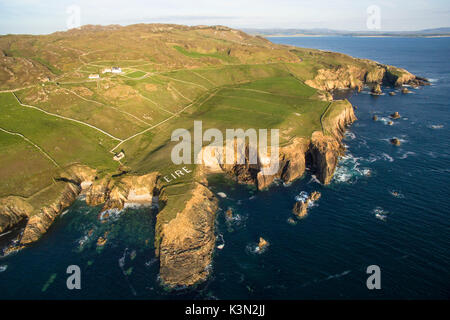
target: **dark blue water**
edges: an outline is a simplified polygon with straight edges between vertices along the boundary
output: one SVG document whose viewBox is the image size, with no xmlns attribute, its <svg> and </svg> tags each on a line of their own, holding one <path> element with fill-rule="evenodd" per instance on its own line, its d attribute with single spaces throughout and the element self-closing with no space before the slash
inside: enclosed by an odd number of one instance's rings
<svg viewBox="0 0 450 320">
<path fill-rule="evenodd" d="M 405 299 L 450 298 L 450 218 L 449 182 L 450 138 L 449 129 L 450 69 L 450 38 L 429 39 L 319 37 L 315 38 L 272 38 L 274 42 L 341 52 L 405 68 L 415 74 L 432 79 L 432 86 L 420 88 L 406 95 L 372 97 L 366 92 L 351 95 L 350 101 L 358 107 L 356 114 L 359 120 L 351 127 L 344 142 L 348 147 L 347 155 L 342 159 L 332 183 L 324 188 L 309 175 L 289 186 L 272 186 L 268 192 L 257 192 L 248 186 L 238 185 L 219 177 L 212 177 L 212 190 L 224 192 L 229 196 L 221 201 L 217 221 L 218 244 L 225 243 L 223 249 L 215 251 L 212 278 L 202 286 L 187 292 L 168 292 L 158 285 L 158 264 L 153 255 L 153 214 L 146 209 L 126 210 L 115 220 L 102 225 L 96 218 L 100 208 L 89 208 L 80 200 L 62 217 L 39 242 L 17 254 L 0 259 L 0 264 L 8 268 L 0 274 L 0 298 L 52 298 L 172 299 L 185 298 L 208 299 L 335 299 L 356 298 Z M 310 210 L 307 218 L 290 223 L 292 206 L 300 192 L 321 191 L 322 197 Z M 66 290 L 66 267 L 75 263 L 82 268 L 82 290 Z M 381 270 L 381 290 L 368 290 L 366 286 L 366 267 L 377 264 Z M 107 245 L 102 250 L 96 249 L 95 240 L 109 230 Z M 260 236 L 269 241 L 269 247 L 260 254 L 254 251 Z M 402 117 L 392 126 L 387 125 L 388 115 L 397 110 Z M 223 212 L 229 207 L 233 208 L 235 219 L 227 222 Z M 401 147 L 394 147 L 387 140 L 397 136 L 402 142 Z M 94 230 L 81 247 L 79 241 Z M 373 114 L 378 114 L 379 122 L 372 121 Z M 118 261 L 124 257 L 122 267 Z"/>
</svg>

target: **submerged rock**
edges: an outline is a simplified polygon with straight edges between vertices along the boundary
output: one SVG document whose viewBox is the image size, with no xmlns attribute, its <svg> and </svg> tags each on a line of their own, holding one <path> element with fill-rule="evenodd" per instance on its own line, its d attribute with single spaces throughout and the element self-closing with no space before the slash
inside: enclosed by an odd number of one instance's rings
<svg viewBox="0 0 450 320">
<path fill-rule="evenodd" d="M 107 238 L 108 232 L 105 232 L 103 236 L 98 238 L 97 242 L 97 246 L 100 247 L 105 245 L 107 241 Z"/>
<path fill-rule="evenodd" d="M 407 88 L 402 88 L 401 92 L 403 93 L 401 94 L 406 94 L 412 92 Z"/>
<path fill-rule="evenodd" d="M 392 138 L 388 141 L 390 141 L 390 143 L 396 146 L 400 146 L 401 144 L 400 140 L 397 138 Z"/>
</svg>

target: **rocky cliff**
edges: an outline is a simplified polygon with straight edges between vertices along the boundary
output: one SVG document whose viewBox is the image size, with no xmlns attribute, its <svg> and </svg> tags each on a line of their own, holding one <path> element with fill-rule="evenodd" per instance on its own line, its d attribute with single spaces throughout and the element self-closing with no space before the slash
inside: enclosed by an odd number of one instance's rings
<svg viewBox="0 0 450 320">
<path fill-rule="evenodd" d="M 398 87 L 404 85 L 411 85 L 416 86 L 429 84 L 428 80 L 414 75 L 403 69 L 381 64 L 371 61 L 361 59 L 361 63 L 328 68 L 323 68 L 318 70 L 316 76 L 312 79 L 305 81 L 305 83 L 314 88 L 327 91 L 331 91 L 339 89 L 355 89 L 359 91 L 366 85 L 372 86 L 376 84 L 393 86 Z"/>
<path fill-rule="evenodd" d="M 316 173 L 319 180 L 324 184 L 328 184 L 332 179 L 339 157 L 344 151 L 341 141 L 347 126 L 356 120 L 352 105 L 347 101 L 334 101 L 321 117 L 322 131 L 314 131 L 310 139 L 302 138 L 295 138 L 287 145 L 279 148 L 279 157 L 273 160 L 265 153 L 257 152 L 257 163 L 249 163 L 249 157 L 250 149 L 248 144 L 242 154 L 236 154 L 234 164 L 224 164 L 225 154 L 233 150 L 227 150 L 227 146 L 219 149 L 215 147 L 204 147 L 200 156 L 202 157 L 205 171 L 214 173 L 223 172 L 231 176 L 241 183 L 254 184 L 260 190 L 267 187 L 277 179 L 289 183 L 303 175 L 308 166 Z M 267 174 L 266 168 L 271 166 L 272 161 L 278 161 L 278 170 L 274 173 Z"/>
<path fill-rule="evenodd" d="M 162 227 L 161 236 L 161 242 L 159 247 L 160 267 L 160 275 L 164 284 L 172 287 L 177 286 L 189 286 L 205 280 L 209 275 L 212 256 L 215 244 L 214 224 L 217 207 L 217 200 L 209 189 L 202 184 L 197 182 L 195 187 L 192 191 L 192 195 L 181 211 L 176 214 L 176 217 Z"/>
<path fill-rule="evenodd" d="M 36 201 L 32 198 L 28 199 L 12 196 L 0 199 L 0 233 L 12 228 L 21 222 L 26 220 L 26 225 L 20 240 L 20 245 L 25 245 L 37 241 L 49 228 L 57 217 L 68 207 L 72 204 L 82 191 L 86 193 L 86 202 L 90 205 L 104 204 L 103 210 L 114 209 L 122 209 L 126 203 L 152 204 L 153 196 L 159 193 L 158 185 L 159 173 L 152 173 L 141 176 L 125 176 L 114 179 L 110 176 L 98 180 L 96 170 L 80 164 L 75 164 L 66 168 L 55 178 L 55 182 L 50 189 L 50 194 L 43 203 L 36 202 L 40 205 L 32 206 Z"/>
</svg>

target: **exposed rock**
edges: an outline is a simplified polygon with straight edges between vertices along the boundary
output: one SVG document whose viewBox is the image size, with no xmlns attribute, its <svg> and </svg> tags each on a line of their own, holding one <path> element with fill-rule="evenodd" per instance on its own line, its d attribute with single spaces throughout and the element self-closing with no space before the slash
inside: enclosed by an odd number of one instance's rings
<svg viewBox="0 0 450 320">
<path fill-rule="evenodd" d="M 260 251 L 267 247 L 269 244 L 264 238 L 260 237 L 259 240 L 258 247 L 259 251 Z"/>
<path fill-rule="evenodd" d="M 390 92 L 389 93 L 390 96 L 395 96 L 396 94 L 396 93 L 392 91 Z"/>
<path fill-rule="evenodd" d="M 299 201 L 295 203 L 292 211 L 299 219 L 306 217 L 308 213 L 308 209 L 309 205 L 310 202 L 319 200 L 321 196 L 321 192 L 315 191 L 311 193 L 311 195 L 304 201 Z"/>
<path fill-rule="evenodd" d="M 373 115 L 372 119 L 374 120 L 372 121 L 377 121 L 378 120 L 378 116 L 377 115 Z"/>
<path fill-rule="evenodd" d="M 397 119 L 401 118 L 401 117 L 398 112 L 395 112 L 389 116 L 393 119 Z"/>
<path fill-rule="evenodd" d="M 313 191 L 315 192 L 312 192 L 309 198 L 309 199 L 313 201 L 318 201 L 316 200 L 320 199 L 321 195 L 321 193 L 317 191 Z"/>
<path fill-rule="evenodd" d="M 231 208 L 228 208 L 226 212 L 226 218 L 228 219 L 232 219 L 233 217 L 233 212 Z"/>
<path fill-rule="evenodd" d="M 27 202 L 23 199 L 19 197 L 14 196 L 10 196 L 0 200 L 0 234 L 12 228 L 19 223 L 25 219 L 28 219 L 31 215 L 33 211 L 33 207 Z"/>
<path fill-rule="evenodd" d="M 28 244 L 36 241 L 45 233 L 59 214 L 73 203 L 81 190 L 80 186 L 70 182 L 69 183 L 59 182 L 61 185 L 55 198 L 48 204 L 39 210 L 39 212 L 31 216 L 26 226 L 20 243 L 23 244 Z"/>
<path fill-rule="evenodd" d="M 172 287 L 177 286 L 189 286 L 205 280 L 208 276 L 210 272 L 210 266 L 215 243 L 214 227 L 215 215 L 217 208 L 217 200 L 211 191 L 201 184 L 197 183 L 190 199 L 176 217 L 162 227 L 161 236 L 161 242 L 159 247 L 160 267 L 160 275 L 164 284 Z"/>
<path fill-rule="evenodd" d="M 108 196 L 109 192 L 109 188 L 110 182 L 111 180 L 109 176 L 102 178 L 94 181 L 91 186 L 86 192 L 86 203 L 91 206 L 96 206 L 105 202 Z"/>
<path fill-rule="evenodd" d="M 155 172 L 140 176 L 127 176 L 108 184 L 109 193 L 107 195 L 105 203 L 102 210 L 103 211 L 111 209 L 115 209 L 122 210 L 126 202 L 133 203 L 152 205 L 153 196 L 159 192 L 159 174 Z M 105 187 L 105 184 L 101 185 Z"/>
<path fill-rule="evenodd" d="M 387 124 L 391 126 L 395 123 L 392 121 L 388 121 L 388 123 Z"/>
<path fill-rule="evenodd" d="M 379 85 L 378 83 L 374 85 L 371 90 L 371 94 L 375 95 L 379 95 L 382 94 L 382 90 L 380 84 Z"/>
<path fill-rule="evenodd" d="M 396 146 L 400 146 L 401 144 L 400 140 L 397 138 L 391 138 L 390 140 L 391 144 L 395 145 Z"/>
<path fill-rule="evenodd" d="M 405 88 L 402 88 L 401 92 L 403 93 L 401 94 L 406 94 L 411 92 L 408 88 L 404 87 Z"/>
<path fill-rule="evenodd" d="M 331 180 L 338 162 L 338 157 L 343 154 L 344 149 L 340 143 L 334 137 L 325 135 L 321 131 L 317 131 L 313 133 L 311 141 L 310 152 L 312 158 L 312 162 L 313 168 L 319 181 L 324 184 L 328 184 Z"/>
<path fill-rule="evenodd" d="M 308 204 L 308 200 L 304 202 L 303 201 L 299 201 L 295 203 L 293 208 L 293 212 L 297 217 L 302 218 L 306 216 L 307 214 Z"/>
<path fill-rule="evenodd" d="M 97 241 L 97 247 L 101 247 L 105 245 L 107 241 L 107 236 L 109 232 L 105 232 L 103 236 L 99 237 Z"/>
</svg>

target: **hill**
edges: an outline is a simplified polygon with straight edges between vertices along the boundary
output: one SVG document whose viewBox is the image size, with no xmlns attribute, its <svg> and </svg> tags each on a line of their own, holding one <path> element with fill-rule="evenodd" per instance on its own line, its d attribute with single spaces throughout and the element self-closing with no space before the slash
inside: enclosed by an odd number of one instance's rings
<svg viewBox="0 0 450 320">
<path fill-rule="evenodd" d="M 389 85 L 394 86 L 426 84 L 425 80 L 411 74 L 405 70 L 337 53 L 278 45 L 260 37 L 222 26 L 203 26 L 189 27 L 176 25 L 141 24 L 128 26 L 85 26 L 79 29 L 39 36 L 21 35 L 0 36 L 0 128 L 1 144 L 0 232 L 7 231 L 21 223 L 27 224 L 17 244 L 7 248 L 6 252 L 17 250 L 39 239 L 64 209 L 71 205 L 80 193 L 85 194 L 87 204 L 102 206 L 101 218 L 107 220 L 109 210 L 123 208 L 126 203 L 158 203 L 158 208 L 154 249 L 160 258 L 161 278 L 168 286 L 191 285 L 207 278 L 214 245 L 214 219 L 217 199 L 207 188 L 207 175 L 212 172 L 225 173 L 240 182 L 252 184 L 262 191 L 276 179 L 289 182 L 302 176 L 308 165 L 325 184 L 329 182 L 343 149 L 340 141 L 346 126 L 356 119 L 349 101 L 333 101 L 330 92 L 337 89 L 361 89 L 365 86 Z M 246 154 L 244 163 L 221 164 L 213 156 L 209 165 L 176 165 L 169 158 L 175 144 L 170 135 L 179 127 L 194 132 L 194 121 L 201 120 L 204 130 L 215 127 L 223 132 L 228 128 L 257 129 L 280 129 L 280 168 L 274 175 L 264 175 L 264 158 L 258 154 L 258 164 L 249 163 Z"/>
</svg>

